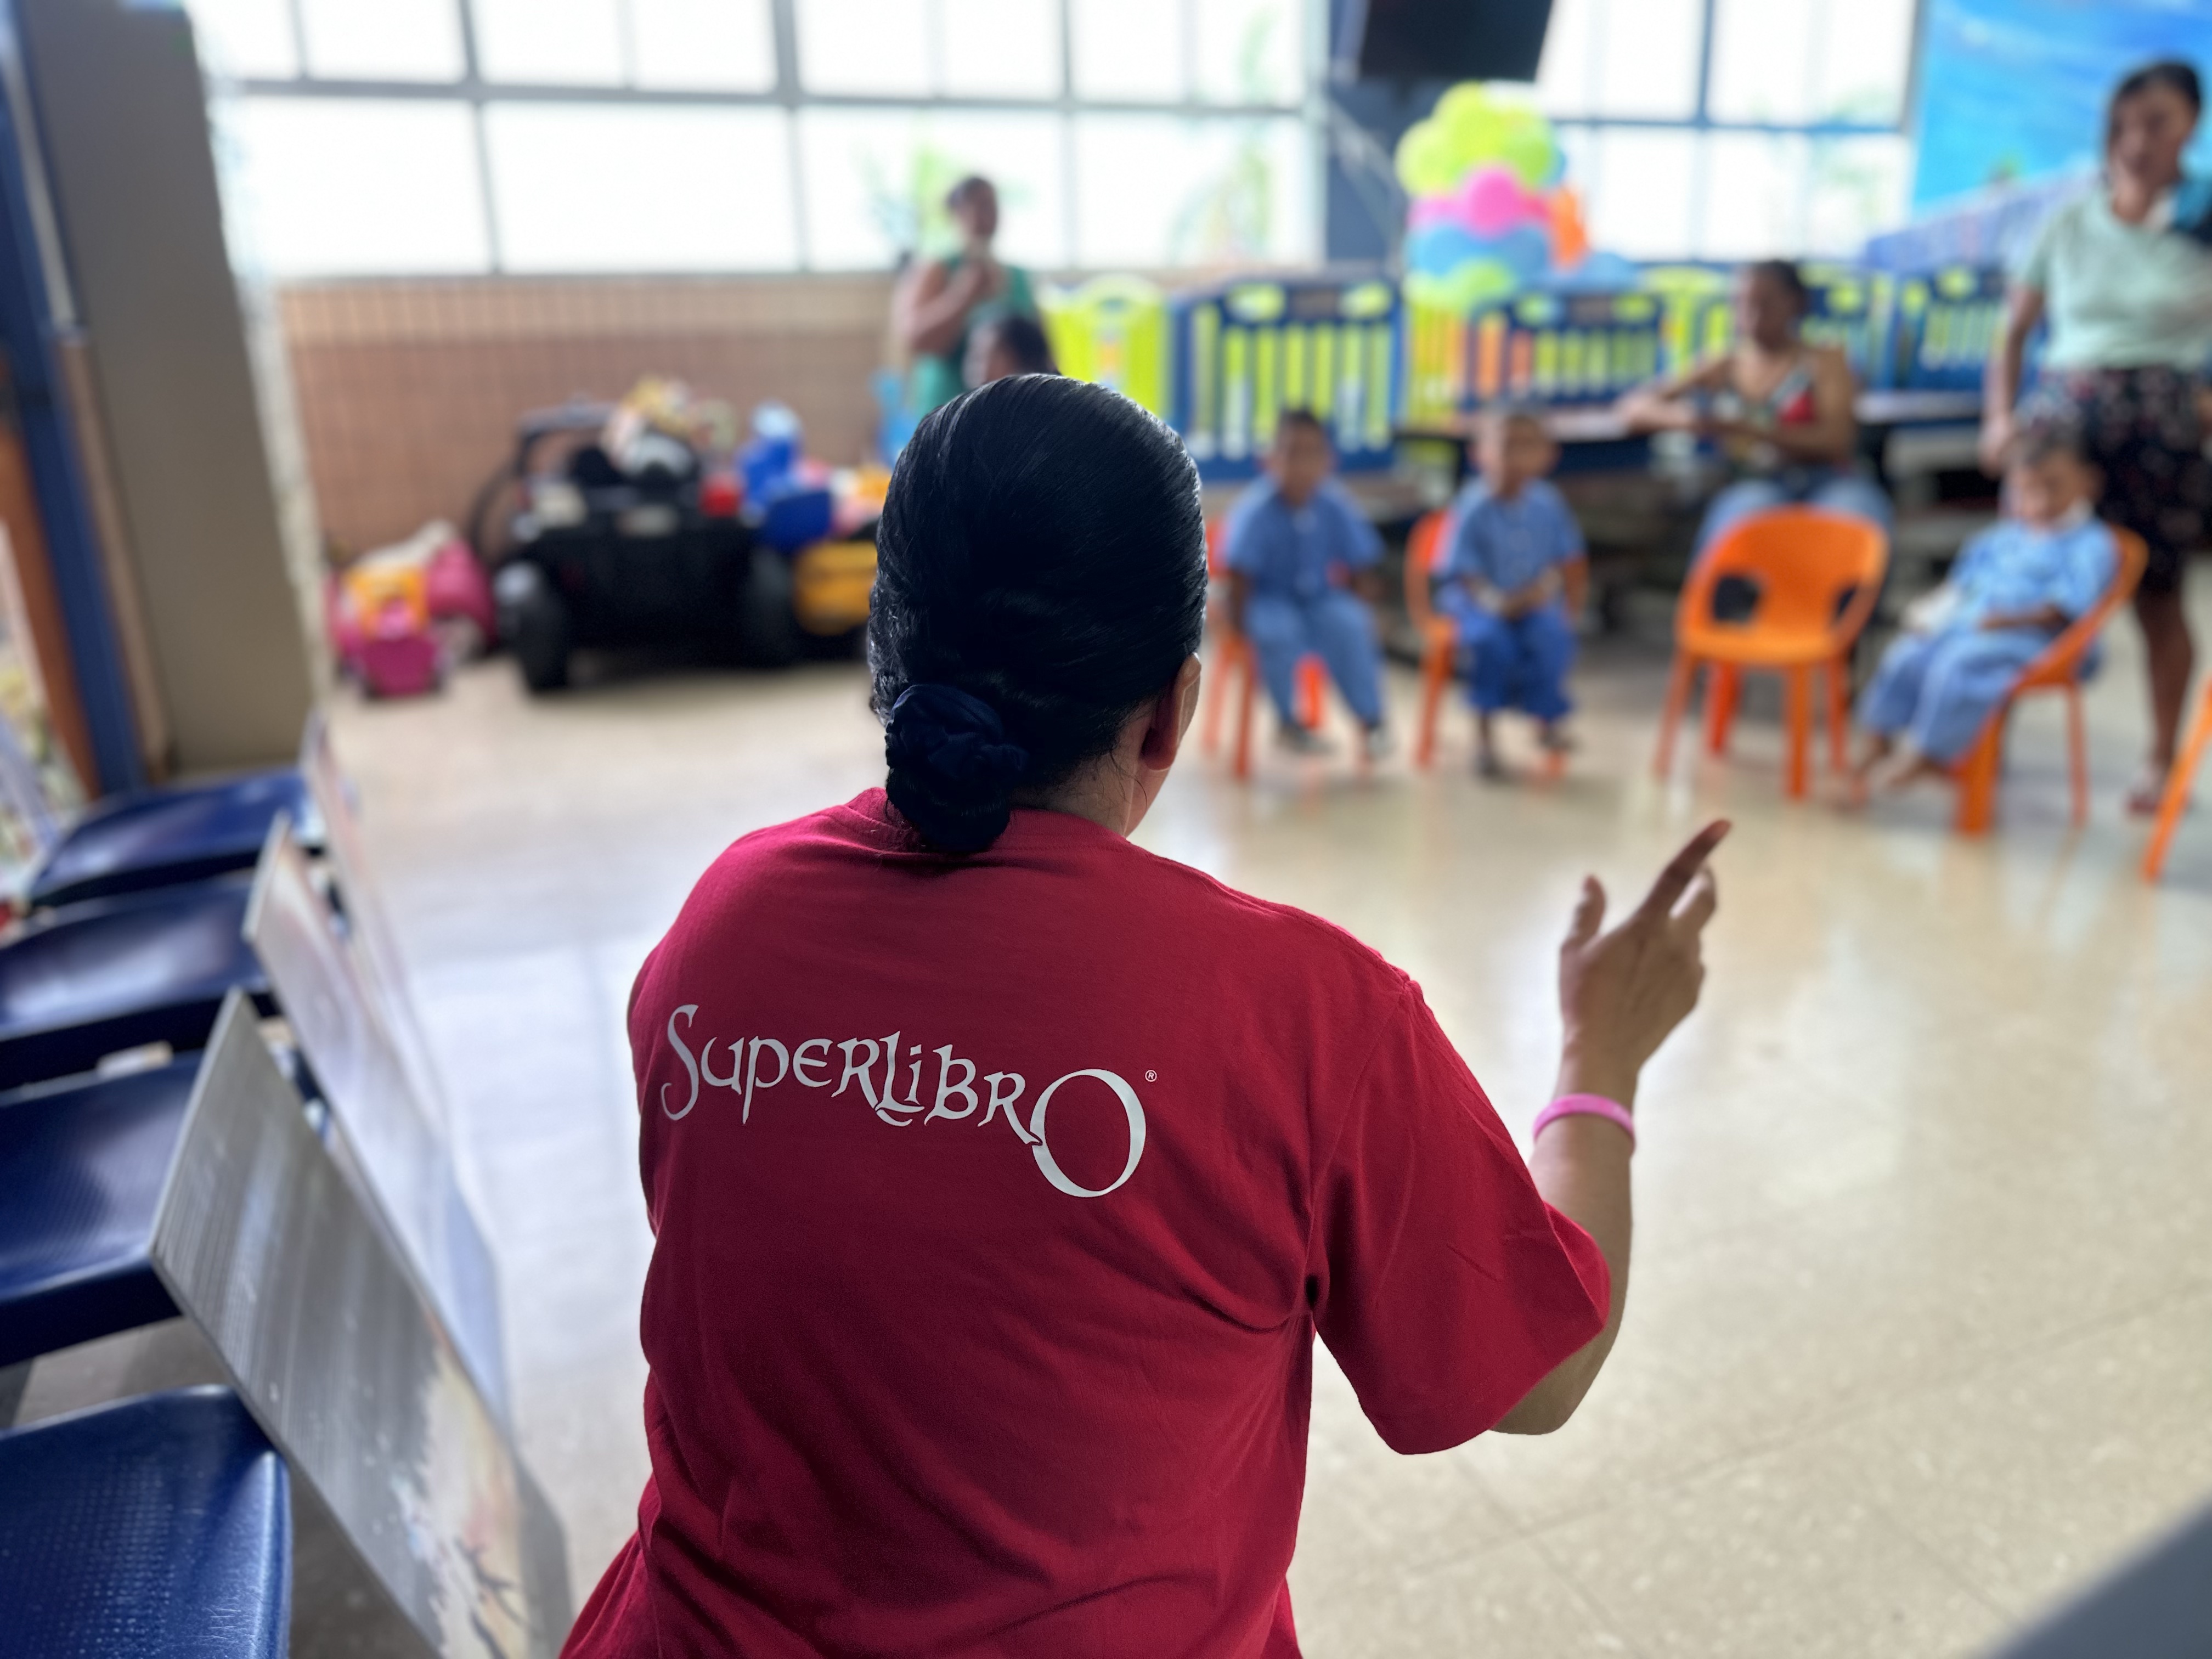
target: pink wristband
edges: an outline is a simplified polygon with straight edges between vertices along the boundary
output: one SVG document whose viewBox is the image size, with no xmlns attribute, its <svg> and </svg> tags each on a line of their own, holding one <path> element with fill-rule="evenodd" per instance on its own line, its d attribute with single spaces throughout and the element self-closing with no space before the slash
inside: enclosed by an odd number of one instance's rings
<svg viewBox="0 0 2212 1659">
<path fill-rule="evenodd" d="M 1532 1127 L 1531 1139 L 1540 1136 L 1550 1124 L 1563 1117 L 1579 1115 L 1598 1115 L 1617 1125 L 1629 1135 L 1632 1152 L 1637 1134 L 1632 1113 L 1613 1099 L 1593 1094 L 1572 1094 L 1556 1098 L 1538 1115 Z"/>
</svg>

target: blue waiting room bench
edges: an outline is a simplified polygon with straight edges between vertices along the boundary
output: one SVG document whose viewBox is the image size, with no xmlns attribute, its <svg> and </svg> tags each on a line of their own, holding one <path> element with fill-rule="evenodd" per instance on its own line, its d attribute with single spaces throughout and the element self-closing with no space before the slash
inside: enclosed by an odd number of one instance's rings
<svg viewBox="0 0 2212 1659">
<path fill-rule="evenodd" d="M 281 1659 L 287 1650 L 292 1547 L 288 1468 L 239 1401 L 227 1388 L 196 1388 L 149 1395 L 0 1434 L 0 1659 Z"/>
<path fill-rule="evenodd" d="M 28 890 L 31 908 L 45 908 L 191 882 L 253 866 L 273 821 L 281 811 L 296 824 L 317 823 L 307 782 L 297 769 L 286 768 L 209 784 L 133 793 L 99 804 L 70 830 L 52 848 Z"/>
<path fill-rule="evenodd" d="M 0 1091 L 92 1069 L 107 1054 L 161 1042 L 179 1051 L 203 1047 L 226 993 L 238 988 L 255 998 L 265 1014 L 272 1009 L 265 975 L 242 934 L 252 878 L 246 872 L 208 881 L 82 902 L 34 915 L 0 951 Z"/>
</svg>

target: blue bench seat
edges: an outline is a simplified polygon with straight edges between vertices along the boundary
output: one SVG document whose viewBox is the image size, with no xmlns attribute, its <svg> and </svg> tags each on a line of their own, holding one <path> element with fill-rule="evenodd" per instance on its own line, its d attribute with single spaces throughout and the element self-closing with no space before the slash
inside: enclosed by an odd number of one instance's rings
<svg viewBox="0 0 2212 1659">
<path fill-rule="evenodd" d="M 281 1659 L 288 1644 L 291 1550 L 288 1469 L 236 1397 L 226 1388 L 200 1388 L 155 1394 L 0 1434 L 0 1659 L 74 1659 L 127 1655 L 136 1659 Z"/>
<path fill-rule="evenodd" d="M 242 934 L 252 875 L 243 873 L 195 884 L 86 902 L 33 916 L 0 952 L 0 1091 L 88 1070 L 107 1054 L 163 1041 L 179 1052 L 203 1047 L 226 992 L 243 988 L 270 1012 L 266 977 Z"/>
<path fill-rule="evenodd" d="M 64 1088 L 0 1108 L 0 1366 L 172 1317 L 177 1310 L 153 1270 L 149 1254 L 160 1199 L 175 1151 L 199 1062 L 193 1054 L 157 1069 Z"/>
<path fill-rule="evenodd" d="M 48 908 L 190 882 L 252 866 L 277 813 L 289 812 L 295 824 L 317 822 L 305 781 L 296 769 L 283 769 L 205 785 L 133 793 L 97 805 L 57 843 L 29 889 L 32 907 Z"/>
</svg>

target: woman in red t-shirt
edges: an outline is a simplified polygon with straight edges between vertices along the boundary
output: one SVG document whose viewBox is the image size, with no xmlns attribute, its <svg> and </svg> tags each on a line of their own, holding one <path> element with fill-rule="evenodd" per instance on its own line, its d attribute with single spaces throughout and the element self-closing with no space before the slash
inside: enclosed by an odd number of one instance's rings
<svg viewBox="0 0 2212 1659">
<path fill-rule="evenodd" d="M 1718 824 L 1691 841 L 1632 917 L 1603 933 L 1604 894 L 1589 883 L 1561 950 L 1561 1097 L 1540 1116 L 1528 1165 L 1407 976 L 1325 921 L 1240 894 L 1128 842 L 1173 764 L 1196 702 L 1206 574 L 1198 480 L 1176 436 L 1132 403 L 1090 384 L 1030 375 L 994 382 L 933 413 L 902 456 L 884 513 L 871 630 L 875 707 L 887 724 L 888 788 L 738 841 L 708 871 L 639 975 L 630 1008 L 644 1187 L 657 1239 L 641 1311 L 652 1470 L 634 1537 L 605 1574 L 568 1641 L 569 1654 L 1296 1655 L 1285 1581 L 1303 1492 L 1313 1337 L 1326 1340 L 1385 1441 L 1403 1453 L 1443 1449 L 1490 1429 L 1544 1433 L 1568 1419 L 1618 1331 L 1627 1279 L 1632 1106 L 1640 1066 L 1696 1001 Z"/>
</svg>

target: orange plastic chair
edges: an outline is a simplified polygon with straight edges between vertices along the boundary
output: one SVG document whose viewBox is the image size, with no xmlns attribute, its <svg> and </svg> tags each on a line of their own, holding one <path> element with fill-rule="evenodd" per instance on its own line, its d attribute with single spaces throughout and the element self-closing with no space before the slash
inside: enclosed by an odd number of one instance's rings
<svg viewBox="0 0 2212 1659">
<path fill-rule="evenodd" d="M 1438 613 L 1433 605 L 1431 583 L 1439 564 L 1449 556 L 1452 515 L 1448 509 L 1437 509 L 1423 515 L 1413 526 L 1407 540 L 1405 563 L 1405 604 L 1410 618 L 1421 640 L 1421 688 L 1413 759 L 1415 765 L 1425 769 L 1433 763 L 1442 701 L 1453 675 L 1458 636 L 1453 620 Z"/>
<path fill-rule="evenodd" d="M 1234 623 L 1226 599 L 1226 530 L 1224 520 L 1213 520 L 1206 525 L 1206 556 L 1211 590 L 1206 625 L 1218 641 L 1212 672 L 1206 676 L 1200 721 L 1200 750 L 1212 755 L 1219 746 L 1223 699 L 1233 696 L 1236 702 L 1236 738 L 1231 774 L 1240 781 L 1250 776 L 1252 721 L 1258 676 L 1256 659 L 1250 644 Z M 1310 729 L 1317 729 L 1324 715 L 1327 670 L 1318 656 L 1307 656 L 1298 665 L 1297 681 L 1299 720 Z"/>
<path fill-rule="evenodd" d="M 2082 663 L 2089 649 L 2114 611 L 2132 595 L 2148 560 L 2143 541 L 2133 532 L 2113 527 L 2118 557 L 2112 581 L 2094 606 L 2064 629 L 2025 670 L 1985 722 L 1974 744 L 1951 771 L 1960 788 L 1954 829 L 1966 836 L 1985 834 L 1993 825 L 2005 730 L 2014 704 L 2022 696 L 2038 690 L 2062 691 L 2067 700 L 2073 823 L 2077 828 L 2086 822 L 2088 810 L 2088 782 L 2085 720 L 2081 698 Z"/>
<path fill-rule="evenodd" d="M 1676 651 L 1654 769 L 1662 777 L 1670 770 L 1675 735 L 1698 667 L 1708 667 L 1708 740 L 1714 753 L 1723 752 L 1735 708 L 1737 678 L 1746 669 L 1778 672 L 1784 678 L 1788 744 L 1786 792 L 1793 799 L 1807 793 L 1814 670 L 1825 670 L 1832 763 L 1840 769 L 1845 761 L 1848 653 L 1872 613 L 1887 563 L 1887 540 L 1878 526 L 1860 519 L 1804 508 L 1786 508 L 1749 517 L 1728 532 L 1694 567 L 1677 605 Z M 1759 585 L 1759 604 L 1751 617 L 1735 623 L 1714 619 L 1711 596 L 1722 576 L 1746 577 Z"/>
<path fill-rule="evenodd" d="M 2150 841 L 2146 848 L 2142 868 L 2145 879 L 2155 882 L 2160 876 L 2169 846 L 2191 800 L 2195 775 L 2212 739 L 2212 678 L 2207 680 L 2203 698 L 2185 744 L 2170 774 Z"/>
</svg>

